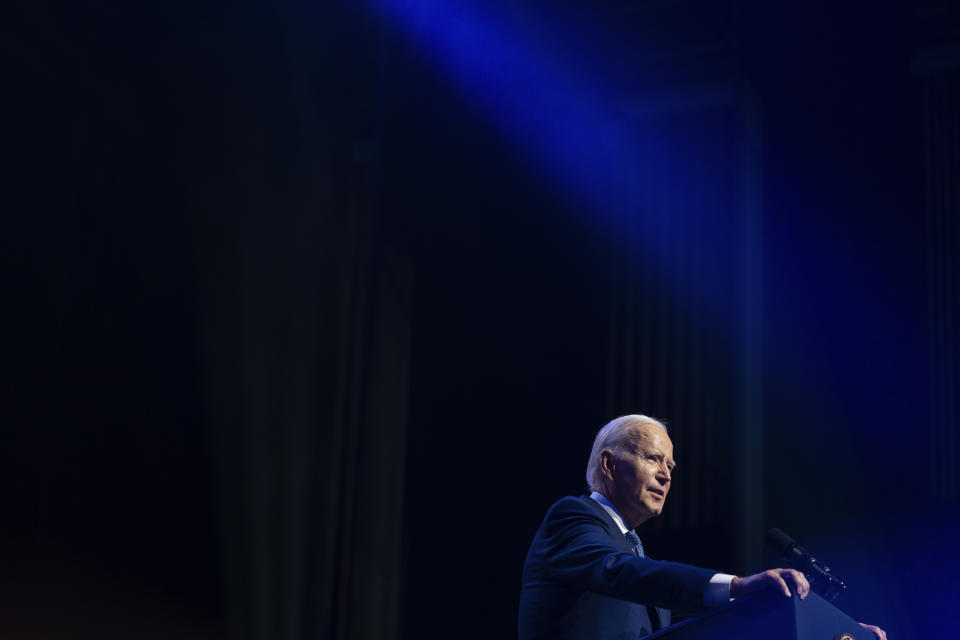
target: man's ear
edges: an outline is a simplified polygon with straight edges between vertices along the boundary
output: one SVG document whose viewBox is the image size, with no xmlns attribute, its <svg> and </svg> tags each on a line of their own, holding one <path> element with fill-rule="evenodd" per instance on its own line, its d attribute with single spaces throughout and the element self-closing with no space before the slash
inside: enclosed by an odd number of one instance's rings
<svg viewBox="0 0 960 640">
<path fill-rule="evenodd" d="M 609 449 L 604 449 L 600 455 L 600 466 L 604 473 L 609 476 L 612 477 L 615 466 L 613 452 Z"/>
</svg>

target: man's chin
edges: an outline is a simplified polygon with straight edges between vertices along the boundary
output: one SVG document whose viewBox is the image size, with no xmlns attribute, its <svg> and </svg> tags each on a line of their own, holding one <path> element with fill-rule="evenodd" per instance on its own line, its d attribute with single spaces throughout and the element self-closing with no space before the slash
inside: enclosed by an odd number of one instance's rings
<svg viewBox="0 0 960 640">
<path fill-rule="evenodd" d="M 642 515 L 641 513 L 637 519 L 637 526 L 649 520 L 658 517 L 661 513 L 662 509 L 659 505 L 657 509 L 652 509 L 648 508 L 644 509 Z"/>
</svg>

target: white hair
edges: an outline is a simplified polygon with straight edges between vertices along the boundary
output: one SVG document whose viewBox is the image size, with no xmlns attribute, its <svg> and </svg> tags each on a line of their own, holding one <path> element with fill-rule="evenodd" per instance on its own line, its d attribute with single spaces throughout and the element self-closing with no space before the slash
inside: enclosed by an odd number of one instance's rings
<svg viewBox="0 0 960 640">
<path fill-rule="evenodd" d="M 602 452 L 608 449 L 616 453 L 622 452 L 627 446 L 634 434 L 636 428 L 645 424 L 653 425 L 668 431 L 665 424 L 653 418 L 644 415 L 632 414 L 619 417 L 612 420 L 600 429 L 596 436 L 588 462 L 586 473 L 587 484 L 591 491 L 602 491 L 603 486 L 602 482 L 601 457 Z"/>
</svg>

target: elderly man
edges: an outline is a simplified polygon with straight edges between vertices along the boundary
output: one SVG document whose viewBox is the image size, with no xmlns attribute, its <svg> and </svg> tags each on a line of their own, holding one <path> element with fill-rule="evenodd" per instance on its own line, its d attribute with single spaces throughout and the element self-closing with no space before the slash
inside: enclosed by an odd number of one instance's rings
<svg viewBox="0 0 960 640">
<path fill-rule="evenodd" d="M 674 465 L 673 445 L 663 423 L 642 415 L 627 415 L 611 421 L 598 432 L 587 467 L 587 482 L 592 492 L 590 496 L 563 498 L 550 508 L 531 545 L 524 565 L 519 613 L 519 640 L 633 640 L 669 624 L 669 609 L 701 610 L 762 589 L 774 588 L 791 598 L 791 584 L 801 599 L 807 596 L 810 586 L 802 573 L 792 569 L 774 569 L 746 577 L 732 576 L 689 565 L 647 559 L 634 528 L 661 513 L 669 490 Z M 881 630 L 870 627 L 878 637 L 885 638 Z"/>
</svg>

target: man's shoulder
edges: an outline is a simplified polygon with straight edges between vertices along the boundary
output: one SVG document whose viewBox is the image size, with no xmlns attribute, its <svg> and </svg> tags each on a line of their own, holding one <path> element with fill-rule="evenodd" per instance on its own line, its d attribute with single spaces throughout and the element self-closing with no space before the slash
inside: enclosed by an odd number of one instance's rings
<svg viewBox="0 0 960 640">
<path fill-rule="evenodd" d="M 558 500 L 550 507 L 550 511 L 559 510 L 564 511 L 588 510 L 592 511 L 600 505 L 585 494 L 580 496 L 566 496 Z"/>
<path fill-rule="evenodd" d="M 546 520 L 550 521 L 570 517 L 580 517 L 587 516 L 600 522 L 605 525 L 610 518 L 606 513 L 601 505 L 588 496 L 584 495 L 578 497 L 574 496 L 567 496 L 560 499 L 553 504 L 549 509 L 547 513 Z"/>
</svg>

